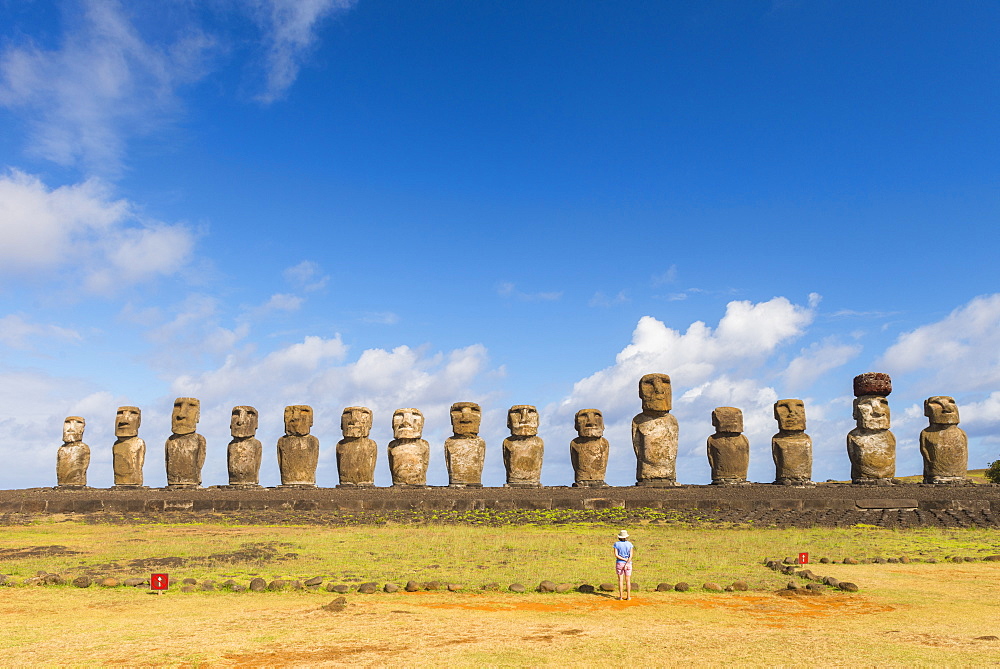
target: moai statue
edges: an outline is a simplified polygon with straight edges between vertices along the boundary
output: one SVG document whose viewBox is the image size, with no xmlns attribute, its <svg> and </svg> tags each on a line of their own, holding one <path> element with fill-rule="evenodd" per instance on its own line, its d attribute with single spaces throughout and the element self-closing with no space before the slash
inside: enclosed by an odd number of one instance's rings
<svg viewBox="0 0 1000 669">
<path fill-rule="evenodd" d="M 424 421 L 424 416 L 419 410 L 412 408 L 404 408 L 395 410 L 392 419 L 394 438 L 388 445 L 388 459 L 394 487 L 426 487 L 426 479 L 430 450 L 428 442 L 421 438 Z"/>
<path fill-rule="evenodd" d="M 87 470 L 90 460 L 90 447 L 82 441 L 85 425 L 85 419 L 78 416 L 70 416 L 65 419 L 63 427 L 63 444 L 59 448 L 57 454 L 57 485 L 61 488 L 84 488 L 87 484 Z"/>
<path fill-rule="evenodd" d="M 749 459 L 749 441 L 743 433 L 743 417 L 740 409 L 733 407 L 718 407 L 712 411 L 712 422 L 716 432 L 707 439 L 708 460 L 711 468 L 712 484 L 728 485 L 737 484 L 746 484 Z"/>
<path fill-rule="evenodd" d="M 116 441 L 112 447 L 113 459 L 114 482 L 116 488 L 143 488 L 143 468 L 146 447 L 144 441 L 138 437 L 138 432 L 141 422 L 141 411 L 138 407 L 130 406 L 122 406 L 117 409 L 115 424 Z"/>
<path fill-rule="evenodd" d="M 923 472 L 924 484 L 967 484 L 968 449 L 966 433 L 958 427 L 959 413 L 954 398 L 946 396 L 933 396 L 924 401 L 924 413 L 929 419 L 930 426 L 921 431 L 919 443 L 924 465 Z"/>
<path fill-rule="evenodd" d="M 262 457 L 262 443 L 255 437 L 258 426 L 258 412 L 253 406 L 237 406 L 232 409 L 231 424 L 231 439 L 227 449 L 227 459 L 230 487 L 243 488 L 259 488 L 259 473 Z"/>
<path fill-rule="evenodd" d="M 171 422 L 172 435 L 166 440 L 165 451 L 167 482 L 167 488 L 195 488 L 201 486 L 201 472 L 206 458 L 206 442 L 204 437 L 196 432 L 197 424 L 200 418 L 200 400 L 193 398 L 177 398 L 174 403 Z"/>
<path fill-rule="evenodd" d="M 806 486 L 813 485 L 811 480 L 812 470 L 812 439 L 805 433 L 806 419 L 803 400 L 798 399 L 783 399 L 775 402 L 773 412 L 778 424 L 778 433 L 773 436 L 771 442 L 772 453 L 776 471 L 775 483 L 783 485 Z"/>
<path fill-rule="evenodd" d="M 642 402 L 642 412 L 632 419 L 632 441 L 637 460 L 636 486 L 666 487 L 676 486 L 676 463 L 679 433 L 677 419 L 669 413 L 672 407 L 671 378 L 665 374 L 654 373 L 643 375 L 638 384 L 639 396 Z"/>
<path fill-rule="evenodd" d="M 507 423 L 512 435 L 503 441 L 503 458 L 506 470 L 506 487 L 534 488 L 541 487 L 540 479 L 544 450 L 544 441 L 537 435 L 539 423 L 539 416 L 535 406 L 527 405 L 515 405 L 509 409 Z"/>
<path fill-rule="evenodd" d="M 339 477 L 339 488 L 348 487 L 374 487 L 374 474 L 377 457 L 377 446 L 375 441 L 369 438 L 373 422 L 372 411 L 366 407 L 346 407 L 342 412 L 341 425 L 343 437 L 336 446 L 336 454 Z"/>
<path fill-rule="evenodd" d="M 847 434 L 847 449 L 851 464 L 852 483 L 868 485 L 889 485 L 894 483 L 896 442 L 890 428 L 890 413 L 887 397 L 892 391 L 890 376 L 883 373 L 865 373 L 854 378 L 854 393 L 853 416 L 858 426 Z"/>
<path fill-rule="evenodd" d="M 309 488 L 316 488 L 316 473 L 320 446 L 318 438 L 310 433 L 313 422 L 313 408 L 306 405 L 285 406 L 284 413 L 285 435 L 279 438 L 277 444 L 277 455 L 282 487 Z"/>
<path fill-rule="evenodd" d="M 582 409 L 575 414 L 575 428 L 579 435 L 570 442 L 571 461 L 574 471 L 574 487 L 602 487 L 607 486 L 605 479 L 609 450 L 609 443 L 603 436 L 605 428 L 602 413 L 596 409 Z"/>
<path fill-rule="evenodd" d="M 449 487 L 482 487 L 482 472 L 484 466 L 486 443 L 479 435 L 481 420 L 481 408 L 478 404 L 470 402 L 459 402 L 451 405 L 450 414 L 453 431 L 453 436 L 446 439 L 444 446 L 445 459 L 449 476 Z"/>
</svg>

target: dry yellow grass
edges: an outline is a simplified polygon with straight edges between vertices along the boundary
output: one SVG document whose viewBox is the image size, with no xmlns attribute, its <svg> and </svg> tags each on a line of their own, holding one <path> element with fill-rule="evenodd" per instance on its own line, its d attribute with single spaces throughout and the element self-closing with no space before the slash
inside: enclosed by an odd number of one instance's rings
<svg viewBox="0 0 1000 669">
<path fill-rule="evenodd" d="M 116 665 L 279 666 L 328 664 L 502 666 L 634 664 L 895 666 L 996 664 L 1000 641 L 975 638 L 1000 634 L 1000 563 L 812 565 L 816 572 L 861 584 L 861 593 L 801 598 L 778 597 L 773 591 L 789 580 L 759 565 L 765 555 L 785 556 L 807 549 L 815 556 L 930 555 L 1000 553 L 995 532 L 968 530 L 700 530 L 696 528 L 630 527 L 636 538 L 638 569 L 647 588 L 659 580 L 749 580 L 758 590 L 745 593 L 638 593 L 631 603 L 600 595 L 479 592 L 348 595 L 348 608 L 336 614 L 320 608 L 336 596 L 325 592 L 232 593 L 226 592 L 180 593 L 175 586 L 163 596 L 127 588 L 17 587 L 0 589 L 4 627 L 0 647 L 4 665 Z M 220 578 L 231 574 L 303 577 L 349 571 L 366 580 L 447 579 L 474 586 L 488 579 L 534 585 L 542 578 L 565 581 L 611 581 L 609 527 L 241 527 L 208 525 L 95 526 L 66 522 L 5 529 L 0 549 L 61 544 L 79 554 L 0 563 L 0 571 L 30 576 L 35 568 L 74 574 L 70 567 L 164 555 L 196 557 L 235 549 L 248 542 L 285 542 L 297 557 L 266 564 L 201 565 L 171 575 Z"/>
</svg>

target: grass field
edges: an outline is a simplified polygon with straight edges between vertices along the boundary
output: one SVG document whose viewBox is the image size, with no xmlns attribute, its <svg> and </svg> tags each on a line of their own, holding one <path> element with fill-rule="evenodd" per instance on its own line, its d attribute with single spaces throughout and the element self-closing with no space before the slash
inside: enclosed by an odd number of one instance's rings
<svg viewBox="0 0 1000 669">
<path fill-rule="evenodd" d="M 997 663 L 1000 640 L 976 638 L 1000 635 L 1000 562 L 945 562 L 951 556 L 981 557 L 1000 553 L 1000 536 L 991 530 L 777 529 L 728 529 L 654 525 L 630 527 L 636 547 L 636 578 L 643 587 L 629 603 L 601 594 L 518 594 L 479 589 L 485 583 L 537 585 L 540 580 L 595 584 L 614 580 L 610 545 L 617 527 L 576 524 L 549 526 L 388 525 L 375 527 L 231 526 L 219 524 L 92 525 L 55 519 L 26 526 L 2 528 L 0 571 L 20 581 L 42 570 L 69 577 L 88 572 L 121 577 L 167 571 L 175 585 L 184 577 L 248 582 L 251 577 L 301 579 L 319 576 L 336 583 L 431 581 L 463 584 L 463 592 L 347 594 L 348 608 L 336 613 L 320 608 L 337 595 L 322 591 L 235 593 L 222 591 L 181 593 L 174 584 L 165 595 L 153 596 L 140 589 L 17 586 L 0 589 L 4 628 L 0 641 L 5 666 L 31 664 L 257 666 L 316 664 L 412 665 L 669 664 L 980 665 Z M 811 564 L 813 571 L 859 584 L 861 592 L 790 598 L 775 595 L 790 579 L 762 567 L 762 559 L 803 553 L 831 559 L 905 556 L 921 561 L 908 564 Z M 708 593 L 699 588 L 706 580 L 726 584 L 738 579 L 750 583 L 750 592 Z M 656 583 L 684 581 L 696 586 L 688 593 L 650 591 Z"/>
</svg>

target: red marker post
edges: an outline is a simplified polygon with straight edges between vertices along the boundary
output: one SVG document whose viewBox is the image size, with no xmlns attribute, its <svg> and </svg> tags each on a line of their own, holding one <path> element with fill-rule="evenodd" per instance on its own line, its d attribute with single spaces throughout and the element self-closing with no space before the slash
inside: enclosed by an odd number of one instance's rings
<svg viewBox="0 0 1000 669">
<path fill-rule="evenodd" d="M 798 556 L 798 563 L 801 565 L 808 564 L 809 560 L 809 554 L 806 552 L 801 552 Z"/>
<path fill-rule="evenodd" d="M 168 587 L 169 579 L 167 574 L 151 574 L 150 583 L 150 590 L 165 591 Z"/>
</svg>

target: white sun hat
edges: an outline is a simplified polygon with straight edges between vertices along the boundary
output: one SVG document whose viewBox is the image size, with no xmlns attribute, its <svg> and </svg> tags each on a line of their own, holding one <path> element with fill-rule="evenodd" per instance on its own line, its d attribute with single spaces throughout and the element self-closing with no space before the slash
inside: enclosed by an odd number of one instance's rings
<svg viewBox="0 0 1000 669">
<path fill-rule="evenodd" d="M 628 532 L 625 530 L 621 530 L 618 535 L 617 539 L 627 539 L 629 536 Z"/>
</svg>

